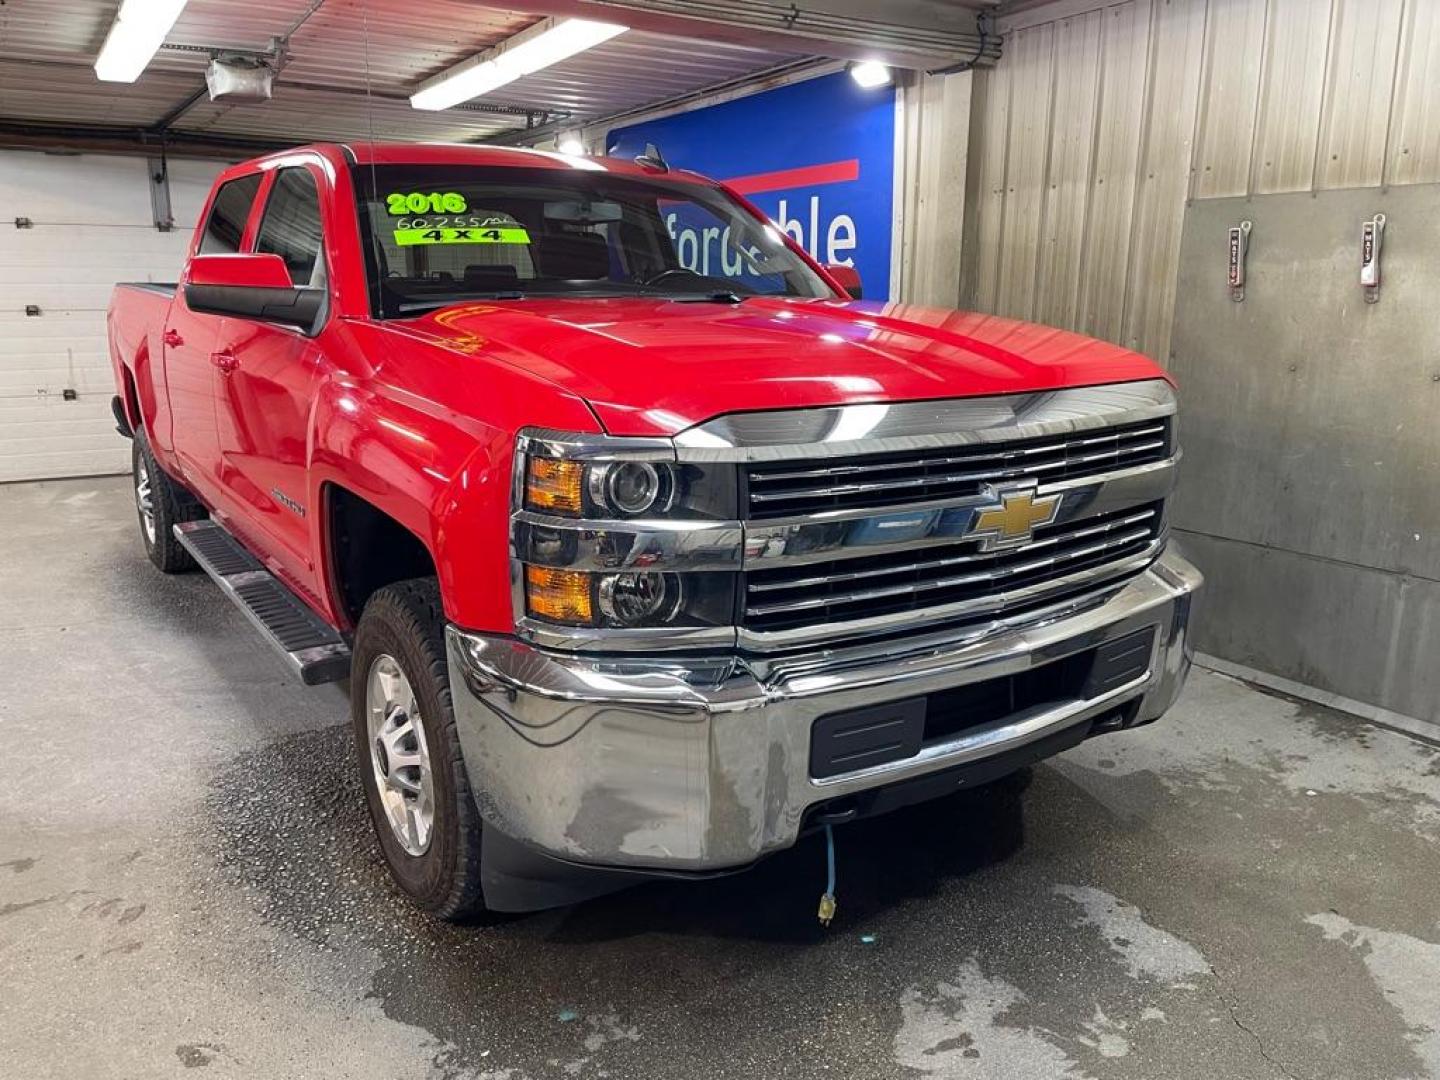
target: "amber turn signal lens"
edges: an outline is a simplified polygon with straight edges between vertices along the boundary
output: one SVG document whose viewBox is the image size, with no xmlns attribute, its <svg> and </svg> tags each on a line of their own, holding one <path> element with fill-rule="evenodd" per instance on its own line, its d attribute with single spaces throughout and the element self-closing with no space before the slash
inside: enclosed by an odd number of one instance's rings
<svg viewBox="0 0 1440 1080">
<path fill-rule="evenodd" d="M 526 566 L 526 586 L 527 608 L 531 614 L 553 622 L 590 625 L 594 619 L 590 576 L 584 573 L 537 566 Z"/>
<path fill-rule="evenodd" d="M 579 514 L 583 507 L 582 499 L 583 465 L 577 462 L 543 457 L 530 457 L 527 464 L 526 504 L 536 509 L 553 511 L 566 514 Z"/>
</svg>

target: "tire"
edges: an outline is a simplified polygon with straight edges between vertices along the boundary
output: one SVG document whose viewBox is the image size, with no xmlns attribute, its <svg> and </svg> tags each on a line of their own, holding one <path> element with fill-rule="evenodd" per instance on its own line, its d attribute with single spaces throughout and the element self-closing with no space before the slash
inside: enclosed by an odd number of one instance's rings
<svg viewBox="0 0 1440 1080">
<path fill-rule="evenodd" d="M 485 913 L 480 874 L 481 825 L 461 753 L 448 680 L 443 611 L 438 584 L 433 577 L 401 582 L 378 590 L 366 604 L 355 634 L 350 684 L 352 721 L 362 782 L 376 836 L 395 882 L 419 908 L 453 922 L 476 919 Z M 430 815 L 428 830 L 423 827 L 427 803 Z"/>
<path fill-rule="evenodd" d="M 132 442 L 132 477 L 142 541 L 150 561 L 164 573 L 173 574 L 196 569 L 196 563 L 174 535 L 173 526 L 178 523 L 203 519 L 207 515 L 203 505 L 160 468 L 156 461 L 143 429 L 136 429 Z"/>
</svg>

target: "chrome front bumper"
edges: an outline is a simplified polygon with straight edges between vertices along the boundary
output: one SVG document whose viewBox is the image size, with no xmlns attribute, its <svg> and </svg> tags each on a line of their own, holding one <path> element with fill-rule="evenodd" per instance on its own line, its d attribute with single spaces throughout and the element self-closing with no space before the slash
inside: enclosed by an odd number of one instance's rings
<svg viewBox="0 0 1440 1080">
<path fill-rule="evenodd" d="M 614 657 L 548 652 L 512 638 L 448 630 L 450 678 L 460 740 L 478 806 L 487 824 L 531 849 L 574 864 L 653 871 L 712 871 L 739 867 L 796 842 L 808 807 L 1006 753 L 1133 704 L 1132 724 L 1154 720 L 1175 701 L 1189 669 L 1187 621 L 1202 575 L 1172 546 L 1155 564 L 1102 601 L 1073 605 L 1015 623 L 887 643 L 837 648 L 800 657 Z M 1027 670 L 1147 628 L 1156 627 L 1148 672 L 1098 697 L 1054 702 L 924 747 L 914 757 L 824 779 L 810 777 L 811 725 L 823 715 L 909 698 Z"/>
</svg>

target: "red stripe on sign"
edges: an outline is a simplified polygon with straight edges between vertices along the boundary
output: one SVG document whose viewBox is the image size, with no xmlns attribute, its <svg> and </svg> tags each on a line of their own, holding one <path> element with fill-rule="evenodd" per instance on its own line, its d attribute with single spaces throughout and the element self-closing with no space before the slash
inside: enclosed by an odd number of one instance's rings
<svg viewBox="0 0 1440 1080">
<path fill-rule="evenodd" d="M 730 188 L 743 195 L 858 180 L 860 171 L 858 158 L 841 161 L 737 177 L 724 181 Z"/>
</svg>

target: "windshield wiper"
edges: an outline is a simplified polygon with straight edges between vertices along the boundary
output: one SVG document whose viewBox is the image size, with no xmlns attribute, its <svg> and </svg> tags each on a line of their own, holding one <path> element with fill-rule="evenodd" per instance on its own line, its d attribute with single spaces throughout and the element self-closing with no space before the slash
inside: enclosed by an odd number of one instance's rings
<svg viewBox="0 0 1440 1080">
<path fill-rule="evenodd" d="M 666 299 L 680 303 L 718 303 L 739 304 L 746 298 L 735 292 L 726 290 L 706 293 L 686 293 L 667 295 Z"/>
<path fill-rule="evenodd" d="M 479 300 L 521 300 L 526 298 L 526 294 L 520 289 L 479 293 L 468 293 L 461 297 L 449 299 L 402 303 L 395 309 L 402 314 L 422 312 Z"/>
</svg>

